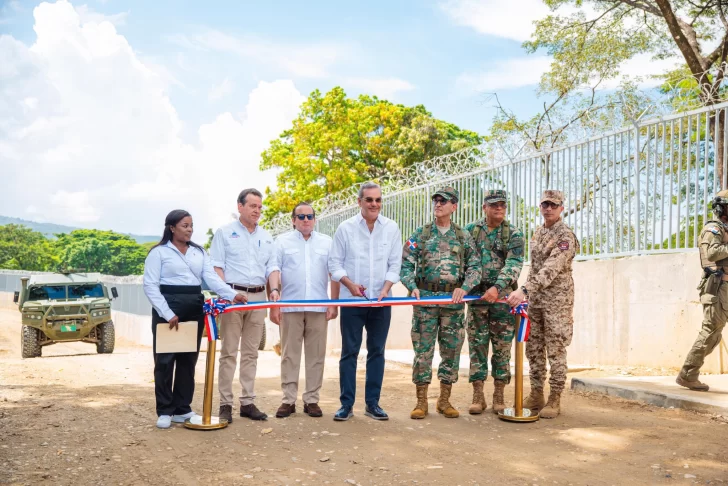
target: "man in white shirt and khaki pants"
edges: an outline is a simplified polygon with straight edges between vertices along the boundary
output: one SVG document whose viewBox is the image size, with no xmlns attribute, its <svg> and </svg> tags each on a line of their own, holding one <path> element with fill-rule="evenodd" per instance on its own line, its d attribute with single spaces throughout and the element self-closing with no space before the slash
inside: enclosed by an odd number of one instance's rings
<svg viewBox="0 0 728 486">
<path fill-rule="evenodd" d="M 318 404 L 324 371 L 328 327 L 326 322 L 337 317 L 338 309 L 335 305 L 318 307 L 302 307 L 272 308 L 270 317 L 273 322 L 280 325 L 282 351 L 281 362 L 281 380 L 283 395 L 282 403 L 276 414 L 276 418 L 285 418 L 296 412 L 295 404 L 297 397 L 302 345 L 305 349 L 305 390 L 302 396 L 304 413 L 312 417 L 321 417 L 323 413 Z M 281 271 L 282 297 L 286 300 L 328 300 L 329 274 L 327 264 L 332 240 L 329 236 L 313 231 L 315 224 L 315 212 L 309 203 L 299 203 L 292 211 L 293 230 L 278 237 L 276 241 L 276 265 Z M 339 299 L 339 282 L 331 282 L 332 299 Z"/>
<path fill-rule="evenodd" d="M 210 250 L 212 263 L 219 276 L 236 291 L 247 296 L 247 302 L 266 301 L 266 283 L 270 288 L 270 301 L 278 301 L 280 294 L 280 273 L 275 263 L 274 241 L 271 235 L 257 224 L 262 211 L 262 194 L 255 189 L 244 189 L 238 197 L 239 219 L 221 227 L 215 233 Z M 240 416 L 256 420 L 266 420 L 268 416 L 255 406 L 254 384 L 257 368 L 258 348 L 265 325 L 266 310 L 238 311 L 222 314 L 219 318 L 222 342 L 220 355 L 219 378 L 220 408 L 219 417 L 231 423 L 233 398 L 232 383 L 237 363 L 237 355 L 240 350 L 240 370 L 239 377 L 242 390 L 240 398 Z"/>
</svg>

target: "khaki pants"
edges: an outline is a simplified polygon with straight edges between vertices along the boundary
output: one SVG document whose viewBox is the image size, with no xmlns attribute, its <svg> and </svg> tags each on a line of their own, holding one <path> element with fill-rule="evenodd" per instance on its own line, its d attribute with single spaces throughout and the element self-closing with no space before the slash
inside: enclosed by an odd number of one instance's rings
<svg viewBox="0 0 728 486">
<path fill-rule="evenodd" d="M 281 378 L 284 404 L 295 404 L 297 397 L 302 345 L 305 347 L 305 373 L 306 387 L 302 397 L 304 403 L 318 403 L 320 390 L 322 385 L 325 360 L 327 336 L 327 323 L 324 312 L 283 312 L 281 326 L 280 325 L 282 353 L 281 362 Z"/>
<path fill-rule="evenodd" d="M 232 383 L 237 363 L 238 350 L 240 352 L 240 367 L 239 378 L 242 390 L 240 401 L 241 406 L 253 404 L 255 398 L 254 385 L 257 367 L 258 350 L 265 324 L 266 310 L 255 310 L 253 311 L 237 311 L 219 315 L 220 331 L 220 336 L 222 340 L 219 364 L 219 383 L 220 405 L 232 405 L 233 401 Z M 237 293 L 246 294 L 249 302 L 262 301 L 266 300 L 266 292 L 252 293 L 239 292 Z"/>
<path fill-rule="evenodd" d="M 700 371 L 706 357 L 713 352 L 720 343 L 722 338 L 722 332 L 728 319 L 728 283 L 723 282 L 717 296 L 706 294 L 701 295 L 704 317 L 701 329 L 690 351 L 680 372 L 681 377 L 688 381 L 698 380 Z"/>
</svg>

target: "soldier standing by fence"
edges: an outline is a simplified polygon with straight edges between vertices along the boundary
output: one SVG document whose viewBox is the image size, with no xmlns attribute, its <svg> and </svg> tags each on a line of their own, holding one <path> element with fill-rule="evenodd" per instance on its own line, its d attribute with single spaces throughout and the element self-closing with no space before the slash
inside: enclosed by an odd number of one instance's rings
<svg viewBox="0 0 728 486">
<path fill-rule="evenodd" d="M 401 280 L 415 298 L 452 294 L 453 305 L 436 305 L 414 306 L 411 336 L 415 353 L 413 368 L 413 381 L 416 386 L 417 404 L 410 417 L 414 419 L 423 419 L 428 413 L 427 390 L 432 378 L 432 365 L 435 341 L 437 339 L 442 360 L 438 370 L 438 378 L 440 382 L 440 394 L 437 404 L 437 411 L 449 418 L 459 417 L 459 413 L 449 402 L 452 385 L 458 378 L 460 354 L 464 338 L 464 306 L 461 299 L 480 282 L 481 276 L 479 255 L 470 234 L 451 221 L 451 216 L 457 208 L 460 193 L 452 187 L 445 187 L 433 195 L 435 221 L 417 229 L 404 245 Z"/>
<path fill-rule="evenodd" d="M 479 300 L 470 302 L 466 327 L 470 353 L 470 371 L 469 380 L 473 385 L 473 400 L 469 410 L 469 414 L 480 414 L 487 408 L 483 387 L 488 374 L 488 358 L 489 348 L 492 342 L 491 372 L 494 379 L 493 410 L 496 414 L 504 410 L 504 388 L 510 381 L 510 360 L 512 343 L 515 331 L 515 316 L 511 314 L 508 304 L 495 302 L 517 288 L 517 281 L 523 266 L 524 243 L 522 233 L 505 220 L 507 195 L 505 190 L 491 190 L 486 193 L 483 206 L 485 217 L 479 221 L 468 225 L 466 229 L 472 236 L 481 257 L 482 271 L 482 283 L 470 293 L 483 297 Z"/>
<path fill-rule="evenodd" d="M 540 206 L 544 224 L 536 229 L 530 243 L 531 267 L 526 284 L 509 296 L 508 303 L 515 307 L 528 295 L 529 303 L 528 313 L 532 324 L 530 336 L 526 346 L 526 355 L 529 361 L 531 389 L 530 395 L 524 400 L 523 407 L 539 412 L 542 418 L 554 418 L 560 414 L 560 396 L 565 386 L 567 369 L 566 349 L 571 342 L 573 331 L 574 286 L 572 275 L 572 262 L 579 249 L 579 243 L 574 233 L 561 219 L 564 197 L 560 191 L 546 190 L 542 195 Z M 547 402 L 544 398 L 544 387 L 547 355 L 550 365 L 550 394 Z"/>
<path fill-rule="evenodd" d="M 698 288 L 700 292 L 700 301 L 703 306 L 704 317 L 701 330 L 686 358 L 685 362 L 676 380 L 679 385 L 696 391 L 709 391 L 709 386 L 698 380 L 700 369 L 705 359 L 721 342 L 723 329 L 728 318 L 728 285 L 724 284 L 728 279 L 728 189 L 718 193 L 712 202 L 712 209 L 717 219 L 710 220 L 702 229 L 699 239 L 700 264 L 705 273 Z"/>
</svg>

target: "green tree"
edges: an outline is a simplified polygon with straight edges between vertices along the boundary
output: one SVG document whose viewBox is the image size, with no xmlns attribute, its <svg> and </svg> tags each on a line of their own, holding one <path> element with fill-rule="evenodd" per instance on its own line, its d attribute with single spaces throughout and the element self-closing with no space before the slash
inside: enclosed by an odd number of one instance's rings
<svg viewBox="0 0 728 486">
<path fill-rule="evenodd" d="M 45 271 L 53 269 L 59 260 L 52 243 L 40 233 L 21 225 L 10 224 L 0 227 L 0 268 L 36 271 Z"/>
<path fill-rule="evenodd" d="M 206 235 L 208 237 L 206 243 L 202 246 L 206 249 L 205 250 L 209 251 L 210 248 L 214 237 L 214 233 L 212 229 L 213 228 L 208 228 Z"/>
<path fill-rule="evenodd" d="M 557 81 L 568 81 L 573 74 L 574 63 L 582 58 L 589 58 L 610 68 L 614 77 L 618 74 L 620 63 L 639 54 L 649 54 L 658 59 L 676 59 L 682 66 L 668 73 L 654 73 L 664 75 L 666 84 L 662 89 L 676 93 L 674 100 L 682 104 L 686 98 L 696 100 L 703 105 L 710 105 L 720 101 L 724 89 L 726 60 L 728 56 L 728 21 L 726 17 L 724 0 L 543 0 L 555 13 L 535 22 L 536 28 L 531 40 L 523 45 L 530 50 L 544 49 L 555 58 L 547 76 Z M 724 187 L 723 162 L 725 118 L 722 110 L 719 115 L 710 117 L 710 134 L 721 133 L 716 142 L 716 158 L 717 176 Z M 577 7 L 576 13 L 561 16 L 556 13 L 561 7 Z M 588 15 L 584 7 L 589 7 Z"/>
<path fill-rule="evenodd" d="M 118 276 L 139 274 L 143 273 L 144 262 L 148 250 L 127 235 L 116 233 L 112 231 L 90 230 L 75 230 L 67 234 L 59 234 L 55 244 L 58 249 L 60 257 L 59 270 L 80 270 Z"/>
<path fill-rule="evenodd" d="M 265 217 L 270 218 L 289 211 L 300 201 L 315 200 L 366 180 L 381 180 L 401 172 L 414 163 L 482 143 L 483 139 L 480 135 L 435 118 L 421 105 L 410 107 L 394 104 L 376 97 L 363 95 L 355 99 L 348 98 L 342 88 L 336 87 L 324 95 L 315 90 L 304 103 L 292 127 L 281 134 L 262 155 L 261 170 L 280 169 L 275 190 L 266 189 Z"/>
</svg>

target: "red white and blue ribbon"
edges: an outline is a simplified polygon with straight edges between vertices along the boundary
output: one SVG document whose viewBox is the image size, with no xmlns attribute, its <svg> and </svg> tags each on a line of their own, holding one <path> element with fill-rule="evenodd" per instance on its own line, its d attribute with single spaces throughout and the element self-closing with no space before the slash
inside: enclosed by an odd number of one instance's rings
<svg viewBox="0 0 728 486">
<path fill-rule="evenodd" d="M 510 313 L 520 317 L 517 333 L 516 337 L 518 342 L 527 342 L 530 335 L 530 328 L 531 326 L 529 317 L 527 311 L 528 302 L 523 302 L 510 310 Z"/>
<path fill-rule="evenodd" d="M 205 314 L 205 323 L 208 339 L 208 341 L 219 340 L 218 329 L 216 323 L 216 318 L 219 314 L 224 312 L 229 305 L 229 301 L 222 299 L 211 298 L 205 301 L 203 305 L 203 310 Z"/>
<path fill-rule="evenodd" d="M 250 302 L 243 304 L 232 304 L 222 299 L 208 299 L 204 305 L 205 319 L 207 330 L 208 340 L 219 339 L 215 319 L 218 315 L 231 312 L 261 310 L 271 308 L 298 307 L 324 307 L 328 306 L 347 307 L 368 307 L 430 305 L 453 305 L 452 298 L 449 294 L 442 296 L 426 296 L 419 299 L 412 297 L 386 297 L 382 301 L 361 299 L 357 298 L 334 300 L 325 299 L 315 300 L 298 300 L 262 301 Z M 527 341 L 530 328 L 530 322 L 526 311 L 527 303 L 525 301 L 510 311 L 513 314 L 521 316 L 521 324 L 518 335 L 520 341 Z M 463 297 L 463 303 L 479 300 L 482 297 L 468 295 Z M 521 327 L 525 327 L 523 340 L 521 338 Z M 495 303 L 506 303 L 506 300 L 499 300 Z"/>
</svg>

